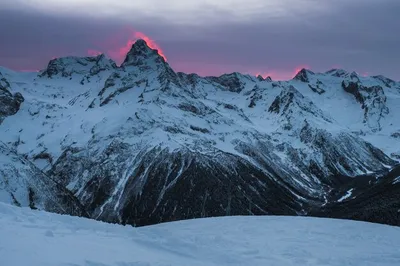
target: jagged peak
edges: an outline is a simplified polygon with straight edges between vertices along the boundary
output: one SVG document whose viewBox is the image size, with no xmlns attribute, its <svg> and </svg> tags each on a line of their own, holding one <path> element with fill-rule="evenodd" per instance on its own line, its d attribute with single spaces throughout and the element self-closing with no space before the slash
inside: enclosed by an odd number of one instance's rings
<svg viewBox="0 0 400 266">
<path fill-rule="evenodd" d="M 325 74 L 328 74 L 332 76 L 339 77 L 348 77 L 350 75 L 349 72 L 343 69 L 334 68 L 330 70 L 325 72 Z"/>
<path fill-rule="evenodd" d="M 216 78 L 234 78 L 232 77 L 239 78 L 245 76 L 245 75 L 238 72 L 233 72 L 229 73 L 226 73 L 219 76 Z"/>
<path fill-rule="evenodd" d="M 357 72 L 354 71 L 350 73 L 350 78 L 352 81 L 359 82 L 360 80 L 359 76 L 358 76 Z"/>
<path fill-rule="evenodd" d="M 219 84 L 226 88 L 227 90 L 238 93 L 242 91 L 244 87 L 244 83 L 243 79 L 247 79 L 253 81 L 254 81 L 254 77 L 250 75 L 244 74 L 242 74 L 238 72 L 231 72 L 233 73 L 224 74 L 217 77 L 212 76 L 206 77 L 206 79 L 212 82 L 218 83 Z"/>
<path fill-rule="evenodd" d="M 110 61 L 114 62 L 113 61 L 112 59 L 108 59 L 104 53 L 94 56 L 86 56 L 82 57 L 76 56 L 66 56 L 54 58 L 49 61 L 49 64 L 53 64 L 55 63 L 67 65 L 72 64 L 86 64 L 90 62 Z"/>
<path fill-rule="evenodd" d="M 297 72 L 297 73 L 293 79 L 296 80 L 298 80 L 304 82 L 309 82 L 309 77 L 310 75 L 314 75 L 315 73 L 310 70 L 303 68 L 301 70 Z"/>
<path fill-rule="evenodd" d="M 116 64 L 112 59 L 108 59 L 104 54 L 100 54 L 96 56 L 86 57 L 69 56 L 56 58 L 49 61 L 47 68 L 41 72 L 40 77 L 46 76 L 49 77 L 60 74 L 64 77 L 70 77 L 73 73 L 82 75 L 87 74 L 88 70 L 92 74 L 96 74 L 102 70 L 118 68 Z"/>
<path fill-rule="evenodd" d="M 259 75 L 256 76 L 256 77 L 258 81 L 263 81 L 272 82 L 272 78 L 269 76 L 268 75 L 265 79 L 263 76 Z"/>
<path fill-rule="evenodd" d="M 121 66 L 123 67 L 130 66 L 142 66 L 151 64 L 150 62 L 158 64 L 166 64 L 164 57 L 160 55 L 157 49 L 153 49 L 148 45 L 146 41 L 142 39 L 138 39 L 132 46 L 131 48 L 127 54 L 124 61 Z"/>
</svg>

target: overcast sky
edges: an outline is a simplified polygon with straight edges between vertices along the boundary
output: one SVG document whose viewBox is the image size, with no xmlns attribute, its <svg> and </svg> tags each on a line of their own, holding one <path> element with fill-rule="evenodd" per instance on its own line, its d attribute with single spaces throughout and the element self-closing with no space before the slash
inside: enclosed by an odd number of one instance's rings
<svg viewBox="0 0 400 266">
<path fill-rule="evenodd" d="M 215 75 L 236 71 L 253 74 L 269 74 L 276 79 L 287 79 L 292 77 L 296 69 L 306 67 L 316 71 L 324 71 L 334 68 L 342 68 L 362 74 L 381 74 L 400 81 L 400 38 L 399 29 L 400 0 L 211 0 L 136 0 L 0 0 L 0 65 L 18 70 L 36 70 L 45 68 L 50 58 L 71 55 L 84 56 L 98 51 L 105 53 L 119 63 L 123 60 L 124 47 L 138 36 L 137 32 L 141 32 L 154 40 L 164 53 L 172 67 L 177 71 L 194 72 L 204 75 Z"/>
</svg>

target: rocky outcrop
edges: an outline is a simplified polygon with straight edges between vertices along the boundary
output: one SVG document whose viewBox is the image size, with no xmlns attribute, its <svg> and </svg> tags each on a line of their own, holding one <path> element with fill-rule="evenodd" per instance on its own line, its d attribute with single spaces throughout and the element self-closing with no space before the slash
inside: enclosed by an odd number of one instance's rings
<svg viewBox="0 0 400 266">
<path fill-rule="evenodd" d="M 357 82 L 344 80 L 342 83 L 342 88 L 347 92 L 354 95 L 355 99 L 359 102 L 364 110 L 364 122 L 373 130 L 381 131 L 381 126 L 380 122 L 383 117 L 389 113 L 389 109 L 386 105 L 386 96 L 382 87 L 380 86 L 371 86 L 369 87 L 361 85 L 360 82 Z"/>
<path fill-rule="evenodd" d="M 236 73 L 226 74 L 222 75 L 218 77 L 209 77 L 208 79 L 222 86 L 222 88 L 232 92 L 239 93 L 244 89 L 244 84 L 242 80 L 243 76 L 241 74 L 234 72 Z"/>
<path fill-rule="evenodd" d="M 17 113 L 20 107 L 20 106 L 24 101 L 22 94 L 18 93 L 18 92 L 13 95 L 8 89 L 9 89 L 10 85 L 8 81 L 3 77 L 2 77 L 0 73 L 0 125 L 4 119 L 8 116 L 9 116 L 13 115 Z"/>
<path fill-rule="evenodd" d="M 157 50 L 153 49 L 150 48 L 144 40 L 138 40 L 133 44 L 124 61 L 121 66 L 123 67 L 134 66 L 139 67 L 143 67 L 147 68 L 152 66 L 148 63 L 157 64 L 165 64 L 166 62 L 163 57 L 159 55 Z"/>
<path fill-rule="evenodd" d="M 346 71 L 342 69 L 332 69 L 328 71 L 327 70 L 326 74 L 336 77 L 341 78 L 346 78 L 350 76 L 350 75 L 351 74 Z"/>
<path fill-rule="evenodd" d="M 293 79 L 296 80 L 307 83 L 310 81 L 309 77 L 311 76 L 309 75 L 314 75 L 315 73 L 311 71 L 304 68 L 302 69 L 297 73 Z"/>
<path fill-rule="evenodd" d="M 325 114 L 311 101 L 305 97 L 296 89 L 292 86 L 284 88 L 281 92 L 275 99 L 270 106 L 268 110 L 269 112 L 279 114 L 281 118 L 282 118 L 280 122 L 283 128 L 287 130 L 291 130 L 299 122 L 299 117 L 304 117 L 310 115 L 320 118 L 328 123 L 332 123 L 333 121 L 329 116 Z"/>
<path fill-rule="evenodd" d="M 70 57 L 56 58 L 50 61 L 47 67 L 39 76 L 42 77 L 51 78 L 57 76 L 65 78 L 71 78 L 74 74 L 89 77 L 97 74 L 103 71 L 110 70 L 118 68 L 117 67 L 116 63 L 110 59 L 107 59 L 104 54 L 102 54 L 95 57 L 86 57 L 82 58 L 76 57 Z"/>
</svg>

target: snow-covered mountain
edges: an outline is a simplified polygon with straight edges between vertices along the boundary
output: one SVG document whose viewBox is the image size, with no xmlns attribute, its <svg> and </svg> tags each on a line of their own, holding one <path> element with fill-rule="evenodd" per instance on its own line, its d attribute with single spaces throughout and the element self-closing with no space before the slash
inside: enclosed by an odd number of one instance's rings
<svg viewBox="0 0 400 266">
<path fill-rule="evenodd" d="M 64 215 L 60 215 L 16 207 L 0 203 L 0 264 L 7 266 L 63 266 L 67 265 L 82 266 L 162 266 L 170 265 L 179 266 L 249 265 L 256 266 L 295 266 L 302 265 L 325 266 L 359 265 L 368 266 L 397 266 L 400 262 L 399 248 L 400 244 L 400 228 L 391 226 L 362 222 L 304 217 L 263 216 L 229 217 L 198 219 L 135 228 Z"/>
<path fill-rule="evenodd" d="M 306 215 L 312 212 L 334 217 L 336 212 L 327 210 L 376 188 L 383 179 L 398 191 L 398 182 L 390 174 L 400 158 L 400 83 L 381 76 L 364 77 L 338 69 L 319 74 L 303 69 L 292 80 L 275 82 L 270 79 L 235 73 L 214 77 L 201 77 L 195 74 L 176 73 L 158 52 L 148 47 L 145 41 L 139 39 L 132 47 L 121 67 L 103 55 L 82 58 L 68 57 L 51 60 L 47 68 L 39 73 L 19 73 L 0 68 L 0 133 L 3 149 L 1 165 L 0 188 L 3 201 L 25 206 L 31 189 L 44 180 L 52 187 L 54 183 L 82 208 L 72 208 L 94 219 L 125 224 L 142 225 L 189 218 L 228 215 L 265 214 Z M 400 225 L 400 219 L 393 219 L 399 213 L 400 205 L 398 199 L 387 213 L 371 220 Z M 54 199 L 60 194 L 60 190 L 42 188 L 43 197 Z M 14 158 L 23 158 L 27 170 L 15 172 L 21 161 Z M 23 181 L 17 184 L 8 181 L 12 175 Z M 342 200 L 351 188 L 357 193 Z M 367 179 L 381 180 L 364 185 Z"/>
</svg>

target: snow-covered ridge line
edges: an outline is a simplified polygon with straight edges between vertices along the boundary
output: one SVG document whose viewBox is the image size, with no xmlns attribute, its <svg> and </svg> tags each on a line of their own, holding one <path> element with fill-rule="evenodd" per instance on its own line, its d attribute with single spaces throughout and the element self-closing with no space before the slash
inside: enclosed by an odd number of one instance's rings
<svg viewBox="0 0 400 266">
<path fill-rule="evenodd" d="M 20 73 L 1 70 L 0 101 L 5 111 L 0 108 L 0 135 L 7 148 L 32 164 L 26 171 L 31 174 L 39 171 L 71 194 L 89 216 L 100 220 L 141 225 L 189 218 L 241 214 L 306 214 L 312 209 L 339 199 L 331 193 L 342 191 L 341 187 L 364 175 L 385 175 L 400 159 L 400 137 L 400 84 L 383 77 L 364 77 L 341 70 L 318 73 L 302 69 L 293 80 L 277 82 L 238 73 L 225 74 L 218 77 L 201 77 L 195 74 L 176 73 L 160 55 L 143 41 L 134 43 L 121 67 L 103 56 L 79 58 L 73 57 L 53 59 L 45 70 L 39 73 Z M 28 180 L 21 183 L 9 183 L 3 177 L 14 175 L 14 158 L 5 153 L 0 169 L 8 172 L 0 178 L 1 200 L 25 206 L 35 177 L 18 174 L 18 180 Z M 33 197 L 30 202 L 39 202 Z"/>
</svg>

